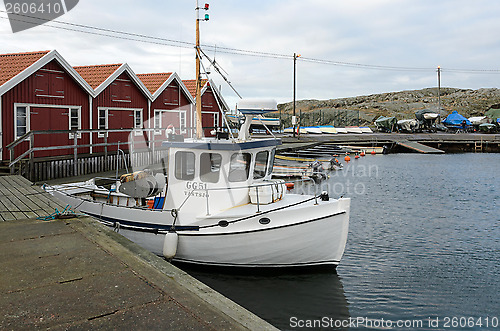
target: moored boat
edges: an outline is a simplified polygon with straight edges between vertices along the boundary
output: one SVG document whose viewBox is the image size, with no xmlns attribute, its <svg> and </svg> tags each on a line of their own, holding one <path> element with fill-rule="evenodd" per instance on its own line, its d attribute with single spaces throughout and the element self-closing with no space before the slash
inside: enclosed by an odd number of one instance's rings
<svg viewBox="0 0 500 331">
<path fill-rule="evenodd" d="M 45 186 L 46 190 L 78 211 L 91 216 L 152 252 L 180 262 L 227 267 L 281 267 L 336 266 L 342 257 L 347 239 L 350 204 L 350 198 L 333 199 L 326 193 L 311 195 L 288 194 L 283 180 L 270 178 L 274 170 L 274 157 L 277 145 L 282 142 L 278 139 L 252 139 L 248 131 L 252 118 L 256 114 L 275 110 L 275 102 L 257 106 L 251 103 L 240 102 L 239 106 L 246 119 L 242 126 L 238 139 L 196 138 L 183 141 L 170 141 L 163 143 L 168 155 L 164 159 L 165 168 L 156 173 L 134 173 L 116 181 L 114 189 L 109 189 L 96 185 L 95 180 L 62 185 Z"/>
</svg>

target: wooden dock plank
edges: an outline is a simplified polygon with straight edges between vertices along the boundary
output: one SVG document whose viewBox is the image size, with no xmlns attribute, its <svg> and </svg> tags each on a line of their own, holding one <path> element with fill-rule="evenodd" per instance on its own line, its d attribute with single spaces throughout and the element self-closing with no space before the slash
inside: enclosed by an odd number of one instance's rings
<svg viewBox="0 0 500 331">
<path fill-rule="evenodd" d="M 15 217 L 19 219 L 37 217 L 37 214 L 35 213 L 30 205 L 26 203 L 28 200 L 16 189 L 16 185 L 10 176 L 6 176 L 0 179 L 0 191 L 2 196 L 2 200 L 4 204 Z"/>
<path fill-rule="evenodd" d="M 20 176 L 13 176 L 12 181 L 18 184 L 17 189 L 21 195 L 25 198 L 26 203 L 31 206 L 37 215 L 38 216 L 45 216 L 54 212 L 56 207 L 57 208 L 61 209 L 62 205 L 55 199 L 54 199 L 46 192 L 41 188 L 37 186 L 32 184 L 31 182 Z"/>
</svg>

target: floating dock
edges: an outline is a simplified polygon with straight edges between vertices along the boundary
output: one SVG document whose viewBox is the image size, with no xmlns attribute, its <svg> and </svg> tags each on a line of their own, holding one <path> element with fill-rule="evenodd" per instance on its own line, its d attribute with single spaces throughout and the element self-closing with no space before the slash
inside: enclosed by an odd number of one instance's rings
<svg viewBox="0 0 500 331">
<path fill-rule="evenodd" d="M 0 235 L 0 264 L 2 268 L 0 275 L 0 329 L 101 329 L 230 330 L 278 330 L 271 325 L 159 257 L 145 250 L 94 220 L 87 217 L 41 221 L 36 218 L 51 215 L 57 207 L 61 212 L 63 206 L 49 195 L 20 176 L 5 176 L 0 179 L 1 208 Z"/>
<path fill-rule="evenodd" d="M 395 143 L 399 145 L 418 152 L 420 153 L 429 154 L 438 154 L 445 153 L 444 151 L 439 149 L 428 146 L 415 141 L 407 141 L 409 140 L 397 141 L 396 139 Z"/>
</svg>

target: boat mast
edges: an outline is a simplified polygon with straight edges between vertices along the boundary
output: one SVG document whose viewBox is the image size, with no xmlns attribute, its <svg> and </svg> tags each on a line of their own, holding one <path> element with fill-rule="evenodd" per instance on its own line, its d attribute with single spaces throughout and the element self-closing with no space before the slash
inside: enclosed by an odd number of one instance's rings
<svg viewBox="0 0 500 331">
<path fill-rule="evenodd" d="M 196 11 L 197 15 L 196 20 L 196 90 L 195 94 L 196 112 L 196 138 L 200 140 L 203 136 L 202 127 L 202 117 L 201 92 L 201 84 L 200 61 L 201 56 L 200 43 L 200 35 L 199 24 L 200 20 L 199 15 L 199 9 L 209 10 L 209 6 L 208 2 L 203 8 L 199 8 L 198 0 L 196 2 Z M 209 15 L 205 13 L 205 16 L 202 20 L 206 21 L 209 20 Z"/>
</svg>

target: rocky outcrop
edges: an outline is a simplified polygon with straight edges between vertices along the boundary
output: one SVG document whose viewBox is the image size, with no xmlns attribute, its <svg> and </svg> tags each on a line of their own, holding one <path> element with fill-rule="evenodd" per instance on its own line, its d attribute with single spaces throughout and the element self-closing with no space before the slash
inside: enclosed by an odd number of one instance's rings
<svg viewBox="0 0 500 331">
<path fill-rule="evenodd" d="M 431 109 L 438 112 L 438 88 L 425 88 L 427 89 L 385 93 L 363 96 L 325 100 L 301 100 L 296 102 L 296 114 L 302 113 L 302 125 L 324 125 L 331 124 L 340 126 L 344 125 L 363 125 L 372 124 L 375 118 L 382 115 L 387 116 L 395 116 L 399 119 L 414 118 L 414 112 L 421 109 Z M 482 115 L 491 108 L 500 108 L 500 89 L 494 88 L 484 88 L 476 90 L 452 88 L 441 88 L 440 92 L 441 108 L 441 114 L 446 115 L 456 110 L 466 117 Z M 283 117 L 284 125 L 289 127 L 293 104 L 289 103 L 277 105 L 282 114 L 289 115 Z M 278 112 L 273 115 L 278 117 Z"/>
</svg>

